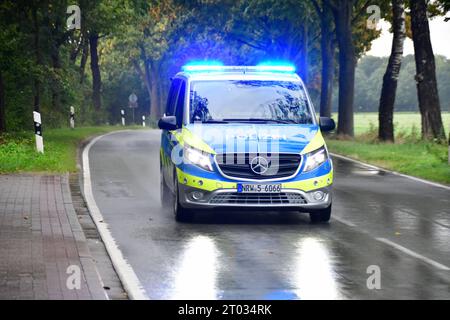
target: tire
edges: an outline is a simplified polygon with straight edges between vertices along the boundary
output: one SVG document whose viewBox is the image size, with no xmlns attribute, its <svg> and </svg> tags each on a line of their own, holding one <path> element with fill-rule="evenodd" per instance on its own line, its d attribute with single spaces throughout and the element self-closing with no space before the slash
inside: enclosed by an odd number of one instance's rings
<svg viewBox="0 0 450 320">
<path fill-rule="evenodd" d="M 175 196 L 174 194 L 173 209 L 174 214 L 176 222 L 190 222 L 192 221 L 194 216 L 193 212 L 183 207 L 182 206 L 179 201 L 179 193 L 178 180 L 176 176 L 175 174 L 174 189 Z"/>
<path fill-rule="evenodd" d="M 160 196 L 161 206 L 164 208 L 170 206 L 173 200 L 173 196 L 171 191 L 167 186 L 165 182 L 164 176 L 161 168 L 160 173 Z"/>
<path fill-rule="evenodd" d="M 310 221 L 313 223 L 325 223 L 329 222 L 331 215 L 332 207 L 331 203 L 327 208 L 315 211 L 310 213 Z"/>
</svg>

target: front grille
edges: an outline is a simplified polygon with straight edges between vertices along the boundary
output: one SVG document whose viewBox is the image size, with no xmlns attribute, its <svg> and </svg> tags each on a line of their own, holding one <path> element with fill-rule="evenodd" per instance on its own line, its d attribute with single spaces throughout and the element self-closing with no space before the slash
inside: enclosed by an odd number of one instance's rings
<svg viewBox="0 0 450 320">
<path fill-rule="evenodd" d="M 305 204 L 306 201 L 302 195 L 295 193 L 264 194 L 247 194 L 241 193 L 231 192 L 229 193 L 220 193 L 213 196 L 210 201 L 211 204 L 226 204 L 259 205 L 298 204 Z"/>
<path fill-rule="evenodd" d="M 296 173 L 301 162 L 301 155 L 297 154 L 272 154 L 262 155 L 245 153 L 239 154 L 233 153 L 235 154 L 217 154 L 216 159 L 217 163 L 221 171 L 227 176 L 235 178 L 254 179 L 259 180 L 290 177 Z M 255 173 L 251 168 L 251 164 L 254 159 L 260 156 L 267 160 L 269 167 L 266 173 Z"/>
</svg>

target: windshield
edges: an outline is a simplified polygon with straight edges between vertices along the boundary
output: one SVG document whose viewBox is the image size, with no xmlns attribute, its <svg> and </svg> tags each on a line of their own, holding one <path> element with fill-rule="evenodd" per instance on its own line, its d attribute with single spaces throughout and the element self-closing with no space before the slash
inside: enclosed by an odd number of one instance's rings
<svg viewBox="0 0 450 320">
<path fill-rule="evenodd" d="M 312 124 L 313 122 L 306 94 L 300 83 L 284 81 L 238 80 L 222 80 L 218 81 L 195 81 L 191 83 L 190 96 L 190 122 L 250 122 L 272 122 L 281 123 Z"/>
</svg>

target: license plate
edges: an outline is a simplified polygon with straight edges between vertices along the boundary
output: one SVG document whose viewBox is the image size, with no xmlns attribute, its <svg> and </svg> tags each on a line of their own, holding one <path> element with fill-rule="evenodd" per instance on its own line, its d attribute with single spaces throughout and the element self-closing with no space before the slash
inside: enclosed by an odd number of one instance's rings
<svg viewBox="0 0 450 320">
<path fill-rule="evenodd" d="M 280 193 L 282 185 L 280 184 L 237 184 L 237 192 L 240 193 Z"/>
</svg>

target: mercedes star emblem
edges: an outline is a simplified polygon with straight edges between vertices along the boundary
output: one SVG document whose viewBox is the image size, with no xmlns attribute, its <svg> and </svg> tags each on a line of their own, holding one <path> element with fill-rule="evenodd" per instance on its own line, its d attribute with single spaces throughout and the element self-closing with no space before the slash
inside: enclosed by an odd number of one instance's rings
<svg viewBox="0 0 450 320">
<path fill-rule="evenodd" d="M 267 172 L 267 171 L 269 168 L 269 162 L 266 158 L 259 156 L 257 156 L 251 160 L 250 167 L 253 172 L 257 174 L 262 175 Z"/>
</svg>

